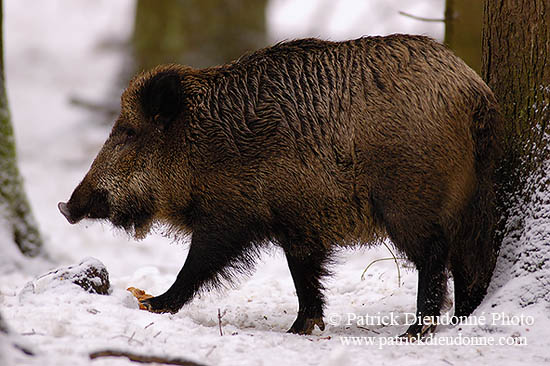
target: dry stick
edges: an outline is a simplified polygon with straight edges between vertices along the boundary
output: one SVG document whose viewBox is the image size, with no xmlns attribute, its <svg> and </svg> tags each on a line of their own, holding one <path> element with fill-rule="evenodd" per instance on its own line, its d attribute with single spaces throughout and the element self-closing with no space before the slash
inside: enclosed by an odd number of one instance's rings
<svg viewBox="0 0 550 366">
<path fill-rule="evenodd" d="M 129 352 L 110 350 L 106 350 L 102 351 L 94 352 L 89 355 L 90 359 L 94 359 L 104 357 L 125 357 L 134 362 L 143 363 L 158 363 L 170 365 L 187 366 L 205 366 L 203 365 L 189 360 L 178 358 L 167 358 L 155 356 L 149 356 L 141 355 Z"/>
<path fill-rule="evenodd" d="M 220 334 L 220 336 L 223 336 L 222 328 L 222 324 L 221 319 L 222 321 L 222 316 L 220 312 L 220 310 L 218 307 L 218 322 Z"/>
</svg>

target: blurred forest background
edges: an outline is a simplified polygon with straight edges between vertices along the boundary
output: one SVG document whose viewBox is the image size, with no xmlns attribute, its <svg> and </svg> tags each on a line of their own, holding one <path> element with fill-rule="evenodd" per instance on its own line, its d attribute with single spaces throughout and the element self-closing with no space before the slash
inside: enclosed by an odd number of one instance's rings
<svg viewBox="0 0 550 366">
<path fill-rule="evenodd" d="M 152 0 L 138 0 L 133 31 L 132 46 L 136 70 L 148 69 L 158 64 L 173 62 L 185 64 L 200 68 L 224 63 L 237 58 L 243 54 L 265 46 L 271 41 L 280 41 L 276 35 L 269 37 L 267 33 L 266 17 L 268 0 L 231 0 L 227 1 L 211 0 L 166 0 L 159 3 Z M 473 68 L 479 72 L 481 68 L 481 38 L 483 2 L 479 0 L 446 0 L 443 18 L 431 18 L 398 10 L 398 4 L 393 4 L 395 10 L 402 16 L 421 22 L 443 23 L 445 27 L 444 42 L 448 45 Z M 323 37 L 329 29 L 321 29 L 338 5 L 338 1 L 318 1 L 313 5 L 314 19 L 308 30 L 311 36 Z M 366 7 L 359 7 L 358 11 L 363 12 L 368 11 Z M 439 0 L 438 8 L 442 7 L 443 0 Z M 376 4 L 381 2 L 371 1 Z"/>
</svg>

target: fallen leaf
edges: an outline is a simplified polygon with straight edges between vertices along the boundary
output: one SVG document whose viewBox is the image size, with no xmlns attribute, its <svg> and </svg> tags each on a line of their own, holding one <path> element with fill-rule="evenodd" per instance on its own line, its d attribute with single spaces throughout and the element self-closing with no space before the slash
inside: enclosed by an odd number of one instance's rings
<svg viewBox="0 0 550 366">
<path fill-rule="evenodd" d="M 145 306 L 141 304 L 141 301 L 144 300 L 154 297 L 152 295 L 148 294 L 143 290 L 134 287 L 130 287 L 126 289 L 128 290 L 127 291 L 131 292 L 134 297 L 136 297 L 139 303 L 139 308 L 142 310 L 148 310 Z"/>
</svg>

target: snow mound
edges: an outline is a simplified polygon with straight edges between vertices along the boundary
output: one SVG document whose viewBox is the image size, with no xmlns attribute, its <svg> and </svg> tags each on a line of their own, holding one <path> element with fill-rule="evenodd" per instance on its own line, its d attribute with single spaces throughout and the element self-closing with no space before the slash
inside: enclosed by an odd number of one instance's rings
<svg viewBox="0 0 550 366">
<path fill-rule="evenodd" d="M 61 287 L 64 292 L 66 289 L 67 285 L 73 287 L 75 285 L 91 293 L 106 295 L 110 292 L 109 274 L 104 264 L 100 261 L 91 257 L 87 257 L 77 265 L 58 268 L 38 277 L 27 283 L 21 292 L 19 297 L 24 297 L 30 294 L 40 294 Z"/>
</svg>

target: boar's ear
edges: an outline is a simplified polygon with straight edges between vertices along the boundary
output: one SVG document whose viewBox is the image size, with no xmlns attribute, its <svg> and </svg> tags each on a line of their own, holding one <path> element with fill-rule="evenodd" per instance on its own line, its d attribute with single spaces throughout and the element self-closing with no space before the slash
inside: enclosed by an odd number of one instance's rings
<svg viewBox="0 0 550 366">
<path fill-rule="evenodd" d="M 174 71 L 165 71 L 158 73 L 151 77 L 144 86 L 142 94 L 142 105 L 146 116 L 156 123 L 162 128 L 169 124 L 176 119 L 182 108 L 182 99 L 181 80 L 179 75 Z"/>
</svg>

